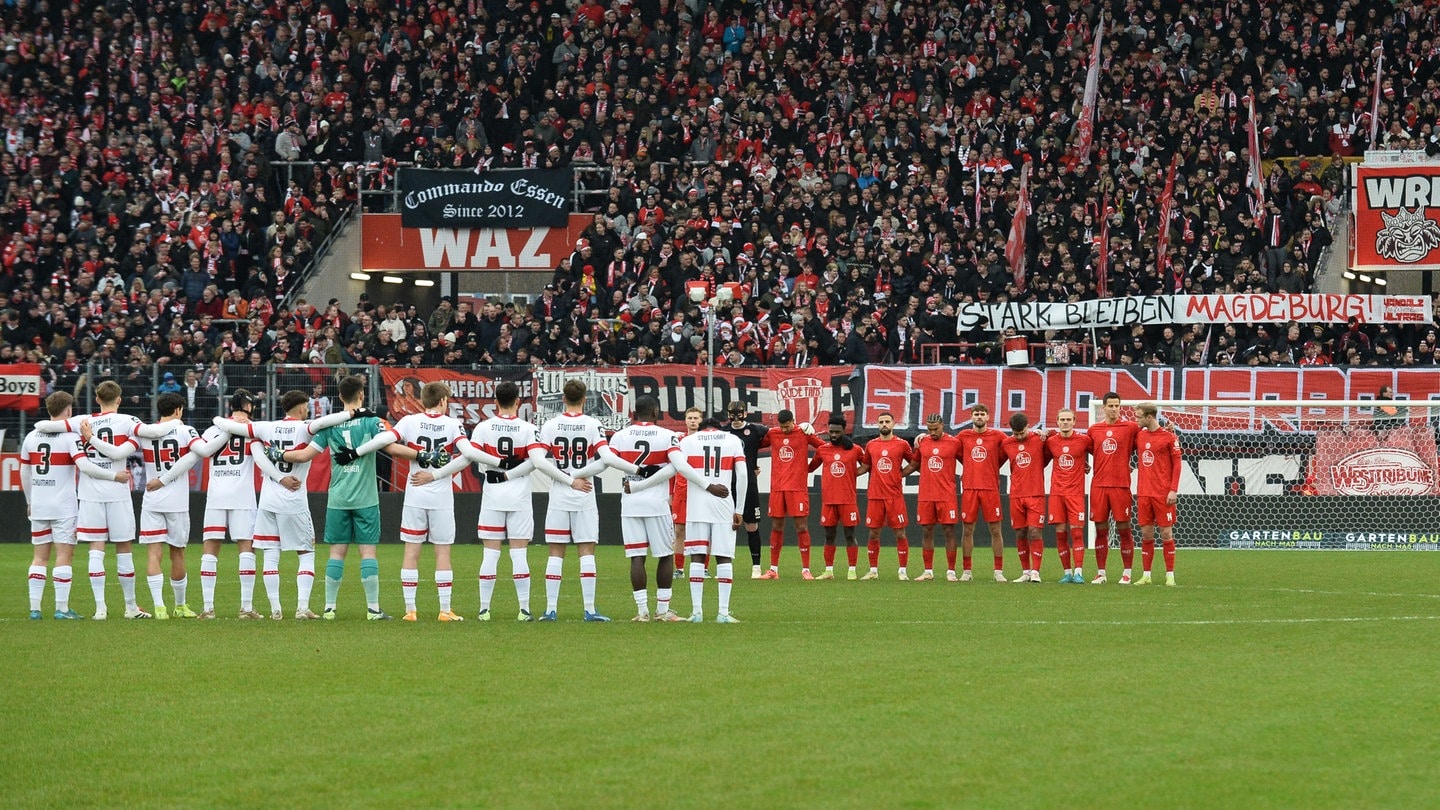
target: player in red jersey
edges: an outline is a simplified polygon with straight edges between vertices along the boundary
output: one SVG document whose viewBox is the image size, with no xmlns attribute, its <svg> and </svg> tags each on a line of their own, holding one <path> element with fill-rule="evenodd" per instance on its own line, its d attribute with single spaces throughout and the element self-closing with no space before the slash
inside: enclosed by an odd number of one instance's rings
<svg viewBox="0 0 1440 810">
<path fill-rule="evenodd" d="M 848 580 L 857 580 L 858 549 L 855 528 L 858 524 L 857 485 L 858 478 L 869 470 L 868 458 L 864 448 L 856 445 L 851 437 L 845 434 L 846 424 L 844 415 L 833 413 L 829 420 L 828 441 L 820 445 L 809 465 L 809 470 L 823 469 L 820 481 L 822 503 L 820 522 L 825 534 L 824 553 L 825 571 L 815 579 L 826 580 L 834 579 L 833 569 L 836 550 L 837 526 L 844 526 L 847 542 Z"/>
<path fill-rule="evenodd" d="M 1051 465 L 1049 504 L 1049 522 L 1056 527 L 1057 550 L 1065 573 L 1059 582 L 1064 583 L 1083 584 L 1083 561 L 1085 546 L 1085 480 L 1088 467 L 1087 455 L 1090 451 L 1090 440 L 1088 436 L 1075 430 L 1075 412 L 1066 408 L 1059 411 L 1057 417 L 1058 430 L 1049 434 L 1046 444 Z"/>
<path fill-rule="evenodd" d="M 961 505 L 963 570 L 961 581 L 970 581 L 972 577 L 972 559 L 976 521 L 985 520 L 993 555 L 994 579 L 998 582 L 1007 582 L 1004 572 L 1003 551 L 1003 539 L 998 529 L 1001 514 L 999 494 L 999 469 L 1005 459 L 1002 448 L 1003 437 L 999 431 L 988 428 L 989 409 L 985 404 L 977 404 L 971 408 L 972 427 L 962 431 L 956 437 L 961 443 L 962 483 Z"/>
<path fill-rule="evenodd" d="M 809 563 L 810 555 L 808 471 L 810 447 L 819 447 L 821 442 L 808 422 L 797 426 L 793 412 L 785 408 L 777 413 L 778 430 L 766 432 L 760 446 L 771 450 L 769 509 L 771 523 L 770 546 L 770 568 L 761 578 L 772 580 L 780 578 L 778 569 L 787 517 L 794 520 L 802 564 L 801 579 L 812 580 Z"/>
<path fill-rule="evenodd" d="M 1089 432 L 1093 469 L 1091 485 L 1091 518 L 1095 525 L 1095 545 L 1098 574 L 1091 584 L 1104 584 L 1107 580 L 1109 521 L 1113 515 L 1119 536 L 1123 567 L 1120 585 L 1130 585 L 1134 551 L 1134 541 L 1131 527 L 1132 511 L 1130 460 L 1134 452 L 1134 441 L 1139 428 L 1135 422 L 1120 419 L 1121 398 L 1116 392 L 1108 392 L 1103 399 L 1105 421 L 1091 426 Z"/>
<path fill-rule="evenodd" d="M 1134 584 L 1150 585 L 1155 546 L 1154 541 L 1155 527 L 1160 527 L 1166 573 L 1165 585 L 1172 587 L 1176 585 L 1174 575 L 1175 545 L 1173 533 L 1181 472 L 1181 452 L 1176 434 L 1160 426 L 1157 406 L 1153 403 L 1140 403 L 1136 408 L 1137 422 L 1140 428 L 1136 443 L 1138 463 L 1137 471 L 1138 518 L 1142 534 L 1142 575 Z"/>
<path fill-rule="evenodd" d="M 869 530 L 868 549 L 869 570 L 861 580 L 878 580 L 881 527 L 889 526 L 895 534 L 900 581 L 908 579 L 908 539 L 905 535 L 908 516 L 902 489 L 906 462 L 913 457 L 912 445 L 893 434 L 894 420 L 890 412 L 883 412 L 876 417 L 880 435 L 866 444 L 865 450 L 870 464 L 867 495 L 866 523 Z"/>
<path fill-rule="evenodd" d="M 685 572 L 684 551 L 687 493 L 688 495 L 687 481 L 683 476 L 677 475 L 671 479 L 671 509 L 675 532 L 674 547 L 674 571 Z M 696 433 L 703 418 L 703 413 L 699 407 L 691 407 L 684 412 L 685 434 L 690 435 Z"/>
<path fill-rule="evenodd" d="M 1040 569 L 1043 556 L 1043 528 L 1045 521 L 1045 491 L 1044 468 L 1048 458 L 1045 437 L 1028 429 L 1028 416 L 1017 412 L 1009 419 L 1012 435 L 1002 441 L 1002 450 L 1009 464 L 1010 518 L 1022 567 L 1022 575 L 1015 582 L 1041 582 Z"/>
<path fill-rule="evenodd" d="M 933 581 L 934 531 L 936 524 L 942 526 L 945 537 L 948 581 L 958 581 L 955 569 L 957 554 L 957 541 L 955 527 L 958 521 L 956 477 L 960 444 L 958 439 L 944 433 L 941 414 L 936 413 L 927 418 L 927 432 L 915 440 L 915 455 L 901 477 L 919 471 L 919 488 L 917 521 L 922 527 L 922 554 L 924 569 L 915 581 Z"/>
</svg>

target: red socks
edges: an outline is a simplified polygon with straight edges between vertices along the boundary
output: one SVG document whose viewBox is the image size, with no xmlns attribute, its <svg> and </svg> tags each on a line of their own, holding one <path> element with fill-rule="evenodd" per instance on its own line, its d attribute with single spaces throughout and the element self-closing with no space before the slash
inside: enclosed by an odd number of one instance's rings
<svg viewBox="0 0 1440 810">
<path fill-rule="evenodd" d="M 1030 570 L 1038 572 L 1041 567 L 1043 556 L 1043 538 L 1039 539 L 1030 539 L 1030 559 L 1031 565 Z"/>
<path fill-rule="evenodd" d="M 1141 545 L 1142 557 L 1142 566 L 1143 572 L 1148 573 L 1151 571 L 1155 552 L 1155 544 L 1153 539 L 1142 539 Z"/>
<path fill-rule="evenodd" d="M 1016 547 L 1022 569 L 1022 571 L 1031 571 L 1031 544 L 1030 539 L 1016 536 Z"/>
<path fill-rule="evenodd" d="M 847 546 L 847 556 L 848 564 L 852 569 L 858 564 L 858 546 L 851 546 Z"/>
<path fill-rule="evenodd" d="M 1162 545 L 1165 568 L 1167 573 L 1174 573 L 1176 543 L 1172 539 L 1170 541 L 1164 541 Z"/>
<path fill-rule="evenodd" d="M 1106 571 L 1108 561 L 1109 539 L 1108 528 L 1097 529 L 1095 555 L 1098 568 L 1102 573 Z"/>
<path fill-rule="evenodd" d="M 778 567 L 780 559 L 783 542 L 783 531 L 772 529 L 770 536 L 770 563 L 771 567 Z"/>
<path fill-rule="evenodd" d="M 907 538 L 902 537 L 897 539 L 897 554 L 899 567 L 904 568 L 908 565 L 908 560 L 909 544 Z"/>
<path fill-rule="evenodd" d="M 1071 561 L 1072 558 L 1070 544 L 1068 538 L 1063 535 L 1057 535 L 1057 551 L 1062 565 L 1062 569 L 1068 571 L 1072 568 Z"/>
<path fill-rule="evenodd" d="M 1086 550 L 1084 529 L 1071 529 L 1071 551 L 1073 567 L 1078 568 L 1083 567 L 1085 551 Z"/>
<path fill-rule="evenodd" d="M 807 530 L 797 530 L 797 539 L 801 557 L 802 567 L 807 570 L 810 566 L 811 546 L 810 535 Z"/>
<path fill-rule="evenodd" d="M 946 553 L 947 567 L 947 571 L 954 571 L 956 566 L 957 557 L 958 551 L 947 549 Z M 969 569 L 968 559 L 967 561 L 966 569 Z"/>
<path fill-rule="evenodd" d="M 934 550 L 933 548 L 922 548 L 922 557 L 924 568 L 924 570 L 929 571 L 933 570 Z"/>
<path fill-rule="evenodd" d="M 1128 570 L 1133 567 L 1135 545 L 1132 531 L 1127 526 L 1119 529 L 1120 544 L 1123 567 Z"/>
<path fill-rule="evenodd" d="M 867 549 L 868 560 L 870 568 L 878 568 L 878 564 L 881 546 L 879 539 L 868 540 Z"/>
<path fill-rule="evenodd" d="M 824 561 L 827 568 L 833 567 L 836 551 L 836 547 L 832 544 L 826 544 L 823 548 Z"/>
</svg>

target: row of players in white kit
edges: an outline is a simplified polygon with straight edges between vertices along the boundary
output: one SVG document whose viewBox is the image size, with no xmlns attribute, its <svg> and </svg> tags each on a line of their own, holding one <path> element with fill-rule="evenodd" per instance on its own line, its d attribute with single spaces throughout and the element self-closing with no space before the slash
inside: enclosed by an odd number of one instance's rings
<svg viewBox="0 0 1440 810">
<path fill-rule="evenodd" d="M 674 533 L 667 486 L 660 485 L 682 474 L 691 485 L 684 552 L 691 555 L 692 622 L 701 621 L 706 555 L 714 556 L 719 590 L 718 622 L 733 623 L 729 610 L 738 504 L 744 504 L 746 463 L 740 441 L 727 433 L 710 428 L 682 438 L 654 424 L 660 405 L 650 397 L 637 402 L 634 424 L 607 439 L 599 421 L 583 413 L 586 387 L 573 380 L 565 388 L 566 411 L 539 429 L 518 418 L 518 387 L 502 382 L 495 391 L 498 415 L 481 422 L 468 440 L 458 419 L 447 415 L 450 388 L 431 382 L 422 390 L 423 413 L 410 415 L 354 451 L 361 456 L 399 443 L 421 452 L 403 501 L 401 537 L 409 546 L 401 575 L 408 619 L 414 619 L 419 543 L 436 545 L 442 616 L 454 617 L 449 602 L 449 553 L 438 553 L 455 541 L 453 478 L 473 461 L 488 467 L 476 534 L 485 546 L 479 575 L 480 620 L 488 620 L 502 545 L 509 542 L 520 621 L 532 621 L 526 548 L 534 533 L 530 474 L 539 469 L 562 485 L 551 488 L 544 535 L 551 551 L 546 573 L 547 608 L 540 620 L 556 620 L 565 547 L 576 544 L 586 621 L 609 621 L 595 609 L 595 545 L 599 540 L 598 509 L 589 479 L 609 465 L 628 474 L 622 496 L 622 537 L 629 558 L 637 621 L 650 621 L 644 557 L 657 557 L 656 621 L 685 621 L 670 609 Z M 22 446 L 22 478 L 30 508 L 32 543 L 37 547 L 29 573 L 32 618 L 37 618 L 51 546 L 58 550 L 54 574 L 57 618 L 78 618 L 69 607 L 70 563 L 77 538 L 90 543 L 89 573 L 96 604 L 95 619 L 105 619 L 105 542 L 117 543 L 117 569 L 129 619 L 151 615 L 137 606 L 130 544 L 137 537 L 124 456 L 104 451 L 142 445 L 148 482 L 141 510 L 139 542 L 151 546 L 148 580 L 156 606 L 162 605 L 161 548 L 170 547 L 176 609 L 185 605 L 184 553 L 189 534 L 189 488 L 179 482 L 201 458 L 211 458 L 203 534 L 201 618 L 213 618 L 218 548 L 228 533 L 239 547 L 241 618 L 260 618 L 252 606 L 256 560 L 252 545 L 258 522 L 275 527 L 274 506 L 265 495 L 281 485 L 276 462 L 252 453 L 244 438 L 214 427 L 202 437 L 176 417 L 149 426 L 115 411 L 119 391 L 96 387 L 101 412 L 76 425 L 70 420 L 73 399 L 53 394 L 46 402 L 52 422 L 39 424 Z M 279 543 L 253 542 L 265 556 L 262 580 L 275 618 L 280 618 Z M 241 391 L 233 398 L 231 420 L 245 425 L 253 408 L 253 398 Z M 348 412 L 308 422 L 305 435 L 350 417 Z M 303 603 L 313 582 L 313 558 L 298 580 Z M 304 554 L 313 549 L 313 536 L 283 547 Z M 266 476 L 257 510 L 254 469 Z M 284 519 L 279 530 L 260 532 L 262 536 L 284 535 Z"/>
</svg>

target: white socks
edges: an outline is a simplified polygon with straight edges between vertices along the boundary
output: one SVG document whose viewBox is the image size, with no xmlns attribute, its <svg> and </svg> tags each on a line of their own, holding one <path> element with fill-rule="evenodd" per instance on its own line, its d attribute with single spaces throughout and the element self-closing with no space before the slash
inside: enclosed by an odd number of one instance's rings
<svg viewBox="0 0 1440 810">
<path fill-rule="evenodd" d="M 97 611 L 104 611 L 106 607 L 106 600 L 105 596 L 106 584 L 105 554 L 103 550 L 90 550 L 88 554 L 88 573 Z"/>
<path fill-rule="evenodd" d="M 125 604 L 128 610 L 137 607 L 135 592 L 135 571 L 132 553 L 117 553 L 116 557 L 117 565 L 117 575 L 119 579 Z"/>
<path fill-rule="evenodd" d="M 672 589 L 668 588 L 657 588 L 656 595 L 656 615 L 662 615 L 670 611 L 670 603 L 672 595 Z"/>
<path fill-rule="evenodd" d="M 272 613 L 281 611 L 279 566 L 280 548 L 264 548 L 262 552 L 263 563 L 262 574 L 262 581 Z"/>
<path fill-rule="evenodd" d="M 238 571 L 240 586 L 240 610 L 245 611 L 253 611 L 253 600 L 256 570 L 256 556 L 253 552 L 243 552 L 238 555 Z M 212 610 L 214 605 L 207 605 Z"/>
<path fill-rule="evenodd" d="M 298 556 L 297 589 L 297 612 L 308 611 L 315 578 L 315 556 L 313 552 L 301 552 Z"/>
<path fill-rule="evenodd" d="M 528 612 L 530 608 L 530 573 L 526 548 L 513 548 L 509 550 L 512 563 L 512 575 L 520 609 Z"/>
<path fill-rule="evenodd" d="M 596 575 L 596 561 L 593 555 L 579 557 L 582 597 L 584 609 L 587 613 L 595 613 Z"/>
<path fill-rule="evenodd" d="M 52 578 L 55 594 L 55 609 L 61 612 L 69 611 L 69 599 L 73 573 L 70 565 L 55 567 L 52 572 Z"/>
<path fill-rule="evenodd" d="M 188 576 L 177 580 L 171 578 L 170 583 L 176 606 L 178 607 L 187 604 L 188 580 Z"/>
<path fill-rule="evenodd" d="M 697 561 L 692 561 L 690 565 L 690 587 L 692 598 L 692 615 L 703 615 L 703 595 L 705 566 Z"/>
<path fill-rule="evenodd" d="M 28 570 L 28 585 L 31 611 L 40 611 L 47 575 L 47 570 L 45 566 L 31 565 Z"/>
<path fill-rule="evenodd" d="M 436 570 L 435 578 L 439 600 L 439 608 L 441 613 L 451 613 L 451 602 L 453 579 L 453 570 Z"/>
<path fill-rule="evenodd" d="M 215 587 L 218 568 L 218 559 L 217 555 L 203 554 L 200 563 L 200 574 L 202 578 L 202 610 L 209 611 L 214 611 L 214 601 Z"/>
<path fill-rule="evenodd" d="M 637 615 L 649 616 L 649 607 L 648 590 L 644 589 L 640 589 L 632 592 L 637 608 Z"/>
<path fill-rule="evenodd" d="M 483 552 L 482 561 L 479 573 L 479 585 L 480 607 L 481 611 L 488 610 L 491 605 L 501 552 L 497 549 L 485 548 Z"/>
<path fill-rule="evenodd" d="M 719 599 L 718 611 L 719 615 L 728 615 L 730 599 L 733 581 L 733 563 L 716 564 L 716 580 L 718 585 Z"/>
<path fill-rule="evenodd" d="M 562 580 L 563 558 L 551 556 L 547 558 L 545 581 L 547 612 L 557 611 Z"/>
<path fill-rule="evenodd" d="M 415 612 L 416 596 L 419 574 L 418 569 L 401 569 L 400 573 L 402 593 L 406 613 Z"/>
<path fill-rule="evenodd" d="M 164 606 L 163 589 L 165 578 L 162 574 L 156 574 L 152 575 L 148 575 L 146 580 L 152 599 L 152 604 L 158 608 Z"/>
</svg>

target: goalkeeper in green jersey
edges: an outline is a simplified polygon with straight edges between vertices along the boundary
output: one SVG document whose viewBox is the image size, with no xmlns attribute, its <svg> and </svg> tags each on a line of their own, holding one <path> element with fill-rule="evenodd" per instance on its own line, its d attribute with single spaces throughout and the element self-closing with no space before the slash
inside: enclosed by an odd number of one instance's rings
<svg viewBox="0 0 1440 810">
<path fill-rule="evenodd" d="M 281 458 L 285 461 L 305 462 L 327 448 L 333 456 L 323 540 L 331 547 L 325 573 L 325 606 L 322 616 L 326 620 L 335 619 L 337 597 L 350 545 L 358 545 L 361 559 L 360 569 L 369 620 L 388 620 L 393 618 L 380 609 L 378 566 L 376 547 L 380 538 L 379 492 L 374 454 L 360 455 L 356 450 L 382 434 L 391 435 L 389 423 L 364 407 L 366 379 L 358 374 L 341 379 L 338 388 L 343 407 L 355 413 L 349 421 L 319 431 L 305 449 L 287 451 Z M 415 459 L 417 451 L 399 443 L 391 443 L 382 449 L 394 458 Z"/>
</svg>

